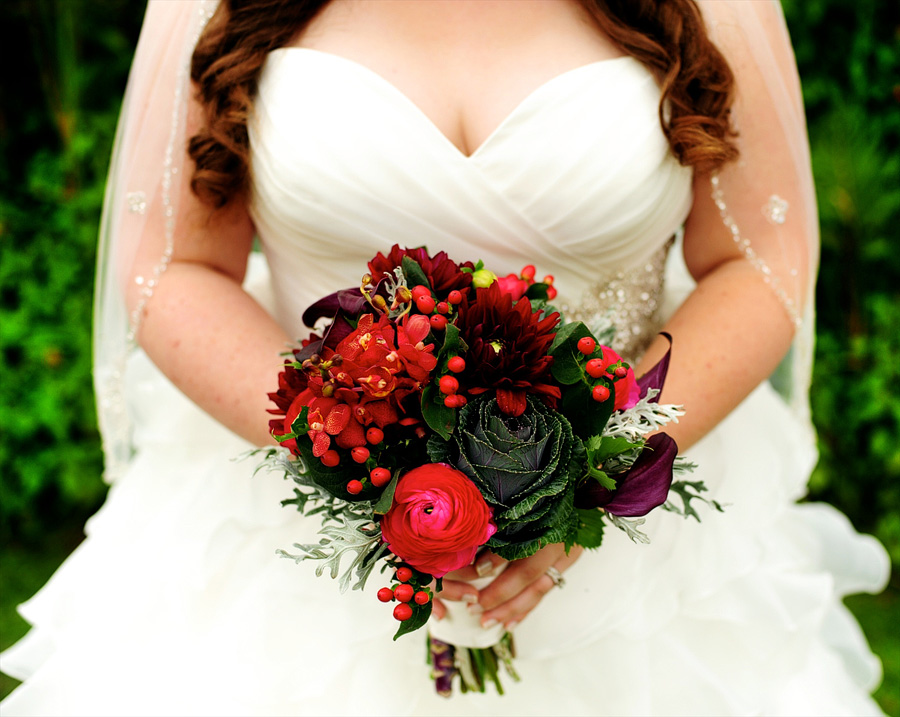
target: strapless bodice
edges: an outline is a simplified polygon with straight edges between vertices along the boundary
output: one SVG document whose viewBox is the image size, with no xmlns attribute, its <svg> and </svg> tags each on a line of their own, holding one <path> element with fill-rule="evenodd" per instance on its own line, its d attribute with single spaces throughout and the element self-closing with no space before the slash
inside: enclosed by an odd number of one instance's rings
<svg viewBox="0 0 900 717">
<path fill-rule="evenodd" d="M 691 171 L 679 165 L 670 152 L 658 120 L 660 91 L 651 73 L 635 58 L 622 57 L 582 66 L 555 77 L 527 96 L 470 157 L 463 154 L 414 103 L 383 77 L 352 60 L 305 48 L 285 48 L 271 52 L 262 74 L 250 124 L 253 217 L 272 270 L 279 318 L 294 336 L 304 335 L 299 316 L 310 302 L 337 289 L 357 284 L 369 258 L 396 243 L 447 251 L 454 260 L 481 260 L 500 276 L 534 263 L 540 275 L 554 274 L 560 302 L 577 308 L 613 280 L 632 290 L 636 270 L 644 281 L 639 290 L 610 294 L 610 301 L 653 302 L 646 288 L 661 284 L 660 251 L 685 219 L 691 203 Z"/>
</svg>

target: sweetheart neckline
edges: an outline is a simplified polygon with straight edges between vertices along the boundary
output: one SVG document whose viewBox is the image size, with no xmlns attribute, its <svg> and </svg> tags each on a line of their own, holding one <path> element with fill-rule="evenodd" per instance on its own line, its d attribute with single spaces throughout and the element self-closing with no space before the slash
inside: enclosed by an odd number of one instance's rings
<svg viewBox="0 0 900 717">
<path fill-rule="evenodd" d="M 374 79 L 377 85 L 381 87 L 420 117 L 424 124 L 462 161 L 473 162 L 525 111 L 551 90 L 574 76 L 595 70 L 611 68 L 623 64 L 637 63 L 639 67 L 643 67 L 637 59 L 630 55 L 623 55 L 599 60 L 572 68 L 554 76 L 540 84 L 522 98 L 503 119 L 471 153 L 467 154 L 454 143 L 420 107 L 393 83 L 374 70 L 359 62 L 335 53 L 299 46 L 290 46 L 271 50 L 270 55 L 278 53 L 288 56 L 292 54 L 313 56 L 347 66 L 362 76 Z"/>
</svg>

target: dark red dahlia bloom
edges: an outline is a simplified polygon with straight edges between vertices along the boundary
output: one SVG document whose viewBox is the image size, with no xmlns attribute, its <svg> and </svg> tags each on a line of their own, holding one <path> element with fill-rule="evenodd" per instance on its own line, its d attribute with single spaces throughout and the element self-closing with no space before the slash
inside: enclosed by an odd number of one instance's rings
<svg viewBox="0 0 900 717">
<path fill-rule="evenodd" d="M 468 392 L 475 395 L 496 389 L 499 408 L 504 414 L 515 416 L 521 415 L 527 406 L 526 394 L 535 394 L 553 408 L 561 394 L 558 386 L 552 385 L 550 370 L 553 358 L 546 354 L 554 338 L 559 315 L 554 313 L 542 319 L 539 313 L 533 313 L 530 301 L 526 297 L 516 301 L 495 282 L 490 287 L 477 290 L 473 300 L 466 298 L 460 305 L 457 323 L 461 338 L 468 347 L 466 354 L 466 368 L 461 378 Z"/>
<path fill-rule="evenodd" d="M 472 273 L 460 271 L 462 267 L 474 269 L 472 262 L 458 264 L 450 259 L 445 252 L 441 251 L 432 258 L 424 247 L 409 249 L 394 245 L 386 257 L 380 251 L 368 264 L 371 275 L 376 283 L 382 280 L 386 274 L 392 273 L 396 267 L 401 266 L 403 257 L 408 256 L 418 263 L 427 277 L 435 294 L 444 299 L 451 290 L 458 290 L 465 293 L 472 283 Z"/>
</svg>

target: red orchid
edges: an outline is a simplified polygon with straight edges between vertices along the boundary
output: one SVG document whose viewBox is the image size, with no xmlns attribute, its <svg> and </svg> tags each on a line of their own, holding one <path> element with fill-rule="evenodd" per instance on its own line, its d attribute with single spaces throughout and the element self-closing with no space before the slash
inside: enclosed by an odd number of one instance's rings
<svg viewBox="0 0 900 717">
<path fill-rule="evenodd" d="M 331 448 L 332 438 L 339 448 L 348 449 L 366 445 L 365 428 L 374 423 L 379 429 L 400 422 L 400 414 L 407 412 L 406 398 L 421 391 L 436 366 L 433 344 L 424 345 L 424 339 L 428 333 L 428 319 L 423 316 L 408 316 L 397 326 L 384 314 L 377 321 L 372 314 L 364 314 L 355 329 L 333 349 L 325 348 L 314 364 L 312 360 L 304 363 L 302 371 L 289 364 L 279 377 L 279 391 L 269 395 L 279 408 L 270 412 L 284 416 L 269 423 L 276 436 L 291 433 L 291 425 L 304 407 L 308 407 L 309 438 L 312 443 L 313 456 L 320 457 Z M 290 439 L 284 445 L 296 452 L 296 442 Z"/>
</svg>

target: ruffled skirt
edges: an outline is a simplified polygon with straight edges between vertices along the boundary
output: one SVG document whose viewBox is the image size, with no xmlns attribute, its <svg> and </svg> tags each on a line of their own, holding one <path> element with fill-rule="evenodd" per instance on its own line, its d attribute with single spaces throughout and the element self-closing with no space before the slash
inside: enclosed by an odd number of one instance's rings
<svg viewBox="0 0 900 717">
<path fill-rule="evenodd" d="M 868 693 L 880 682 L 880 664 L 841 598 L 849 593 L 881 590 L 889 573 L 887 554 L 873 538 L 856 534 L 844 515 L 825 504 L 798 504 L 816 456 L 806 433 L 766 383 L 689 453 L 714 498 L 727 506 L 724 513 L 701 509 L 702 523 L 657 510 L 645 524 L 651 545 L 634 544 L 620 530 L 608 529 L 602 548 L 584 554 L 566 574 L 566 587 L 552 591 L 515 632 L 521 683 L 506 680 L 507 694 L 436 696 L 429 678 L 422 632 L 391 641 L 396 622 L 374 593 L 384 582 L 376 571 L 365 591 L 340 594 L 335 580 L 314 577 L 314 565 L 280 559 L 275 550 L 315 540 L 319 522 L 280 506 L 293 487 L 278 475 L 254 471 L 257 458 L 237 460 L 250 447 L 197 410 L 139 353 L 130 366 L 131 401 L 137 416 L 137 454 L 128 472 L 112 486 L 104 507 L 87 523 L 87 538 L 38 594 L 19 609 L 34 628 L 2 656 L 2 670 L 24 681 L 2 704 L 2 715 L 457 715 L 633 715 L 880 714 Z"/>
</svg>

